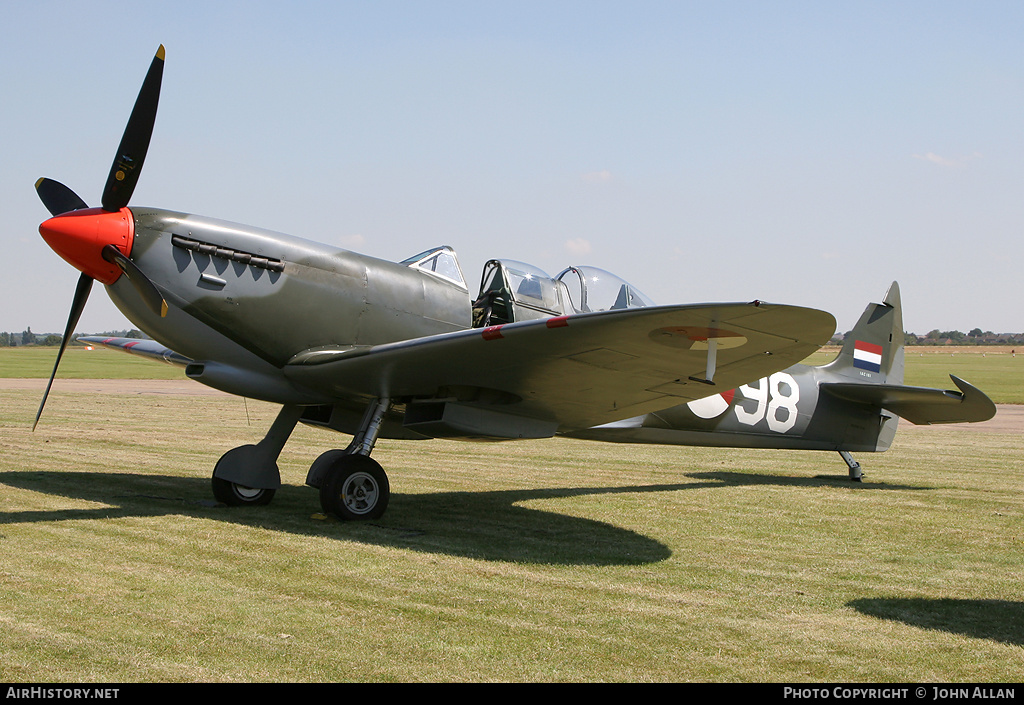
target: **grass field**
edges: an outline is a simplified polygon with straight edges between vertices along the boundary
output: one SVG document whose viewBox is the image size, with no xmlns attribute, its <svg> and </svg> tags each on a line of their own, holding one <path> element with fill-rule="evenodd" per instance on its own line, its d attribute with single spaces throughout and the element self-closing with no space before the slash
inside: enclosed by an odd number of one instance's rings
<svg viewBox="0 0 1024 705">
<path fill-rule="evenodd" d="M 969 426 L 915 427 L 903 424 L 889 453 L 858 455 L 867 476 L 859 486 L 844 481 L 846 467 L 835 453 L 603 445 L 565 439 L 503 444 L 381 441 L 374 455 L 389 471 L 393 494 L 389 512 L 376 523 L 342 523 L 321 518 L 315 491 L 302 485 L 310 461 L 348 438 L 300 426 L 280 458 L 285 485 L 268 508 L 233 510 L 212 504 L 208 480 L 217 457 L 231 446 L 258 441 L 277 411 L 270 405 L 230 397 L 131 393 L 85 395 L 56 384 L 38 431 L 29 431 L 40 396 L 36 389 L 5 390 L 0 416 L 0 681 L 486 681 L 1019 682 L 1024 680 L 1024 453 L 1018 432 Z M 1024 402 L 1024 356 L 959 354 L 907 357 L 907 383 L 949 387 L 947 372 L 966 378 L 1003 403 Z M 120 376 L 127 367 L 180 377 L 180 371 L 111 351 L 89 353 L 72 349 L 61 376 Z M 0 376 L 46 377 L 52 364 L 52 351 L 33 360 L 0 351 Z"/>
<path fill-rule="evenodd" d="M 184 376 L 181 368 L 105 348 L 88 349 L 80 346 L 69 346 L 62 359 L 57 378 L 80 379 L 180 379 Z M 0 348 L 0 378 L 48 378 L 52 372 L 58 348 L 36 347 Z"/>
</svg>

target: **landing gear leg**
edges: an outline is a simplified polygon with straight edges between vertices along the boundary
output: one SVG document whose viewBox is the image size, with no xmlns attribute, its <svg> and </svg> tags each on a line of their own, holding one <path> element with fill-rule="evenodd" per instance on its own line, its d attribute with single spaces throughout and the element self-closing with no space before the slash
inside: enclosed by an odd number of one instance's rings
<svg viewBox="0 0 1024 705">
<path fill-rule="evenodd" d="M 849 469 L 849 477 L 851 481 L 858 482 L 862 482 L 862 472 L 860 464 L 854 460 L 851 454 L 847 451 L 839 451 L 840 455 L 847 465 Z"/>
<path fill-rule="evenodd" d="M 282 449 L 302 414 L 303 407 L 294 405 L 284 405 L 264 439 L 255 445 L 246 445 L 235 448 L 224 454 L 215 466 L 212 481 L 213 492 L 216 499 L 229 506 L 254 506 L 268 504 L 281 484 L 277 460 Z"/>
<path fill-rule="evenodd" d="M 346 450 L 332 450 L 323 454 L 312 464 L 305 484 L 319 488 L 321 505 L 324 512 L 345 520 L 376 519 L 383 514 L 389 502 L 390 490 L 386 473 L 376 461 L 369 457 L 378 438 L 384 417 L 390 406 L 390 399 L 379 398 L 369 405 L 358 430 Z"/>
</svg>

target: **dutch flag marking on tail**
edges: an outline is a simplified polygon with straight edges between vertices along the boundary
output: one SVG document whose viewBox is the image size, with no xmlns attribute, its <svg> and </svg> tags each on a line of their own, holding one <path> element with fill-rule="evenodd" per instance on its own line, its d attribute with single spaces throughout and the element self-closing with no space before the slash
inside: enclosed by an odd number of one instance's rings
<svg viewBox="0 0 1024 705">
<path fill-rule="evenodd" d="M 854 367 L 874 372 L 880 372 L 881 368 L 882 355 L 883 349 L 881 345 L 873 344 L 857 340 L 854 347 Z"/>
</svg>

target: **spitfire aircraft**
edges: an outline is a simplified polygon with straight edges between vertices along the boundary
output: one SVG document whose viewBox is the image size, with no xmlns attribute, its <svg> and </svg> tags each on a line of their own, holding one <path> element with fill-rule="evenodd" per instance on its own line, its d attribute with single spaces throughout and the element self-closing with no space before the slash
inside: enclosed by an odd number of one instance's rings
<svg viewBox="0 0 1024 705">
<path fill-rule="evenodd" d="M 851 481 L 862 481 L 862 468 L 850 453 L 887 451 L 894 439 L 899 416 L 916 425 L 979 422 L 993 418 L 997 407 L 983 392 L 961 379 L 950 375 L 959 391 L 903 386 L 904 356 L 900 291 L 894 281 L 880 304 L 869 304 L 833 362 L 820 366 L 799 364 L 739 387 L 651 413 L 580 430 L 559 432 L 562 436 L 608 442 L 695 446 L 817 450 L 837 451 L 847 464 Z M 192 361 L 152 340 L 88 336 L 80 340 L 184 367 Z M 585 277 L 594 285 L 619 281 L 612 274 L 590 267 L 571 267 L 559 277 Z M 504 263 L 509 273 L 522 272 L 524 264 Z M 316 424 L 316 419 L 303 417 L 304 422 Z"/>
<path fill-rule="evenodd" d="M 184 366 L 186 376 L 223 391 L 280 404 L 282 409 L 261 442 L 228 450 L 215 465 L 212 483 L 215 497 L 228 505 L 266 505 L 282 482 L 276 460 L 299 420 L 353 436 L 345 450 L 328 450 L 312 464 L 305 483 L 319 490 L 322 509 L 345 519 L 376 518 L 385 511 L 390 492 L 387 474 L 370 456 L 378 438 L 448 438 L 490 440 L 552 437 L 635 418 L 768 377 L 805 358 L 831 337 L 836 319 L 819 310 L 759 302 L 654 306 L 630 284 L 604 272 L 570 268 L 556 278 L 515 262 L 494 260 L 486 264 L 479 296 L 472 300 L 454 250 L 440 246 L 395 263 L 266 230 L 170 210 L 128 205 L 148 151 L 162 80 L 165 50 L 160 46 L 143 83 L 109 173 L 98 208 L 91 208 L 67 186 L 46 178 L 37 181 L 36 191 L 53 217 L 40 225 L 40 234 L 60 256 L 81 271 L 61 346 L 36 418 L 37 425 L 62 357 L 96 279 L 104 284 L 113 303 L 153 341 L 132 341 L 133 348 Z"/>
</svg>

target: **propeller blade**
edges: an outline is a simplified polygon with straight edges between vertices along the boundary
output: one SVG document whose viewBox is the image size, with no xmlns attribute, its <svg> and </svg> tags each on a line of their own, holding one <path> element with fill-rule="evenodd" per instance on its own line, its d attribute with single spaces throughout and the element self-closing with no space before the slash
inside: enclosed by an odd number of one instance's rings
<svg viewBox="0 0 1024 705">
<path fill-rule="evenodd" d="M 162 317 L 166 316 L 167 310 L 167 303 L 155 285 L 131 259 L 127 258 L 117 247 L 107 244 L 102 251 L 103 259 L 116 265 L 122 270 L 145 303 L 150 310 Z"/>
<path fill-rule="evenodd" d="M 160 45 L 147 74 L 126 127 L 103 192 L 102 201 L 103 210 L 117 211 L 127 205 L 136 186 L 150 143 L 156 116 L 163 70 L 165 49 Z"/>
<path fill-rule="evenodd" d="M 83 273 L 79 279 L 68 320 L 57 356 L 54 367 L 43 395 L 33 426 L 33 432 L 39 421 L 63 354 L 85 307 L 94 279 Z"/>
<path fill-rule="evenodd" d="M 50 213 L 55 216 L 67 212 L 88 208 L 86 203 L 68 187 L 54 180 L 46 178 L 41 178 L 34 184 L 39 197 Z"/>
</svg>

